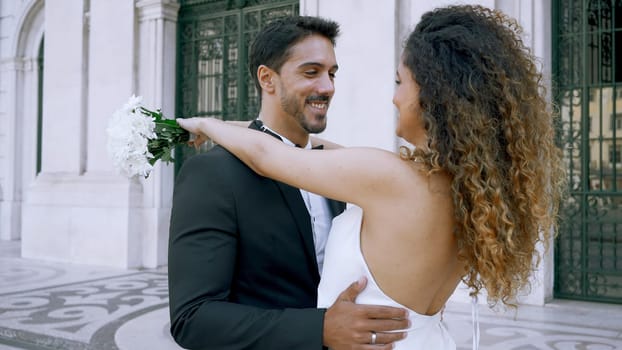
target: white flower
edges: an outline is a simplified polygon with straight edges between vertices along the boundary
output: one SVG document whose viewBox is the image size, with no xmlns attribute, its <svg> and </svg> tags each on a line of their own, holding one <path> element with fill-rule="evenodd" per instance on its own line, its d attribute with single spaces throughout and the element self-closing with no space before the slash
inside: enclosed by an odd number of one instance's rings
<svg viewBox="0 0 622 350">
<path fill-rule="evenodd" d="M 153 156 L 148 149 L 149 139 L 156 139 L 154 118 L 146 114 L 141 111 L 142 103 L 142 97 L 132 95 L 127 103 L 123 105 L 120 109 L 114 112 L 109 122 L 107 130 L 108 136 L 108 152 L 116 169 L 122 174 L 128 177 L 142 176 L 147 177 L 153 168 L 150 162 Z"/>
<path fill-rule="evenodd" d="M 132 95 L 127 102 L 112 115 L 107 129 L 108 137 L 108 152 L 116 169 L 122 174 L 128 177 L 142 176 L 147 177 L 153 169 L 153 164 L 159 160 L 169 163 L 174 161 L 172 154 L 175 147 L 185 145 L 189 139 L 189 133 L 185 130 L 173 119 L 165 119 L 160 110 L 155 110 L 146 109 L 143 105 L 141 96 Z"/>
<path fill-rule="evenodd" d="M 126 109 L 132 110 L 138 107 L 142 106 L 142 96 L 136 96 L 133 94 L 129 99 L 127 103 L 125 104 L 123 108 Z"/>
</svg>

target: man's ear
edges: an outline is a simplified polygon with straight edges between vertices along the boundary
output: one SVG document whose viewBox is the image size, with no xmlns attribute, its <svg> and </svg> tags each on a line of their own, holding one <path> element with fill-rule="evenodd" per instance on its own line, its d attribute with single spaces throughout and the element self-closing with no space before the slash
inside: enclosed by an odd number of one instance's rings
<svg viewBox="0 0 622 350">
<path fill-rule="evenodd" d="M 259 65 L 257 73 L 258 80 L 263 91 L 267 93 L 273 93 L 275 90 L 275 79 L 276 73 L 270 68 L 264 65 Z"/>
</svg>

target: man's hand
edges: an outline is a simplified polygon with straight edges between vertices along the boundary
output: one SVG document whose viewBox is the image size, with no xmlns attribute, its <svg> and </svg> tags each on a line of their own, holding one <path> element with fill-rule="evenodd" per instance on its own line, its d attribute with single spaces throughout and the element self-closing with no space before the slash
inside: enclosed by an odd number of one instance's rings
<svg viewBox="0 0 622 350">
<path fill-rule="evenodd" d="M 395 332 L 409 327 L 408 312 L 404 309 L 385 306 L 355 304 L 356 298 L 365 287 L 368 280 L 363 278 L 352 284 L 340 294 L 334 304 L 326 311 L 324 319 L 323 336 L 324 345 L 334 350 L 345 349 L 366 349 L 370 350 L 391 349 L 392 343 L 405 337 L 406 332 Z M 375 345 L 371 345 L 374 332 L 376 334 Z"/>
</svg>

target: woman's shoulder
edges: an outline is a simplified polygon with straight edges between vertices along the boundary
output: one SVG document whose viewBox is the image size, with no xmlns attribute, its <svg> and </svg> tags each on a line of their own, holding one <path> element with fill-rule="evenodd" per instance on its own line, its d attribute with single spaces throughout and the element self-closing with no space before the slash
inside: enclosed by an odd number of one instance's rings
<svg viewBox="0 0 622 350">
<path fill-rule="evenodd" d="M 424 167 L 420 164 L 410 160 L 402 158 L 399 153 L 378 148 L 368 147 L 354 147 L 349 149 L 351 153 L 350 156 L 361 162 L 365 162 L 368 168 L 378 170 L 383 172 L 387 179 L 396 178 L 393 180 L 403 180 L 407 182 L 408 186 L 412 185 L 412 181 L 422 181 L 426 179 Z"/>
<path fill-rule="evenodd" d="M 447 201 L 451 192 L 451 178 L 443 171 L 430 171 L 425 165 L 411 160 L 402 158 L 398 153 L 376 148 L 352 148 L 348 157 L 365 166 L 359 167 L 367 174 L 361 175 L 369 178 L 369 186 L 374 187 L 373 196 L 366 198 L 366 203 L 358 203 L 361 207 L 380 206 L 409 205 L 413 202 Z"/>
<path fill-rule="evenodd" d="M 370 213 L 377 212 L 379 218 L 394 218 L 398 226 L 410 226 L 422 223 L 432 223 L 438 220 L 446 220 L 452 216 L 453 212 L 452 181 L 450 176 L 442 171 L 431 172 L 424 166 L 409 160 L 404 160 L 397 155 L 393 157 L 392 166 L 385 166 L 386 176 L 382 184 L 377 185 L 383 187 L 384 196 L 380 195 L 376 199 L 372 198 L 362 205 L 364 211 Z"/>
<path fill-rule="evenodd" d="M 451 199 L 451 193 L 452 179 L 444 170 L 437 170 L 431 171 L 428 165 L 412 160 L 403 158 L 396 154 L 393 157 L 391 170 L 394 174 L 393 177 L 394 185 L 399 187 L 400 196 L 405 201 L 420 203 L 423 201 L 428 202 L 428 205 L 439 202 L 444 202 Z"/>
</svg>

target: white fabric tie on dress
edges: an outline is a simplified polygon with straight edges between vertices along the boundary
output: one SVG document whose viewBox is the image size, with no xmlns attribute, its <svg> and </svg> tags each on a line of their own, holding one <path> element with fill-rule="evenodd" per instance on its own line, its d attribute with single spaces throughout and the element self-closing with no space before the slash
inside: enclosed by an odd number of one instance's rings
<svg viewBox="0 0 622 350">
<path fill-rule="evenodd" d="M 478 304 L 478 300 L 477 295 L 473 295 L 475 296 L 472 296 L 472 315 L 473 329 L 472 346 L 473 350 L 478 350 L 479 348 L 480 336 L 479 321 Z"/>
</svg>

